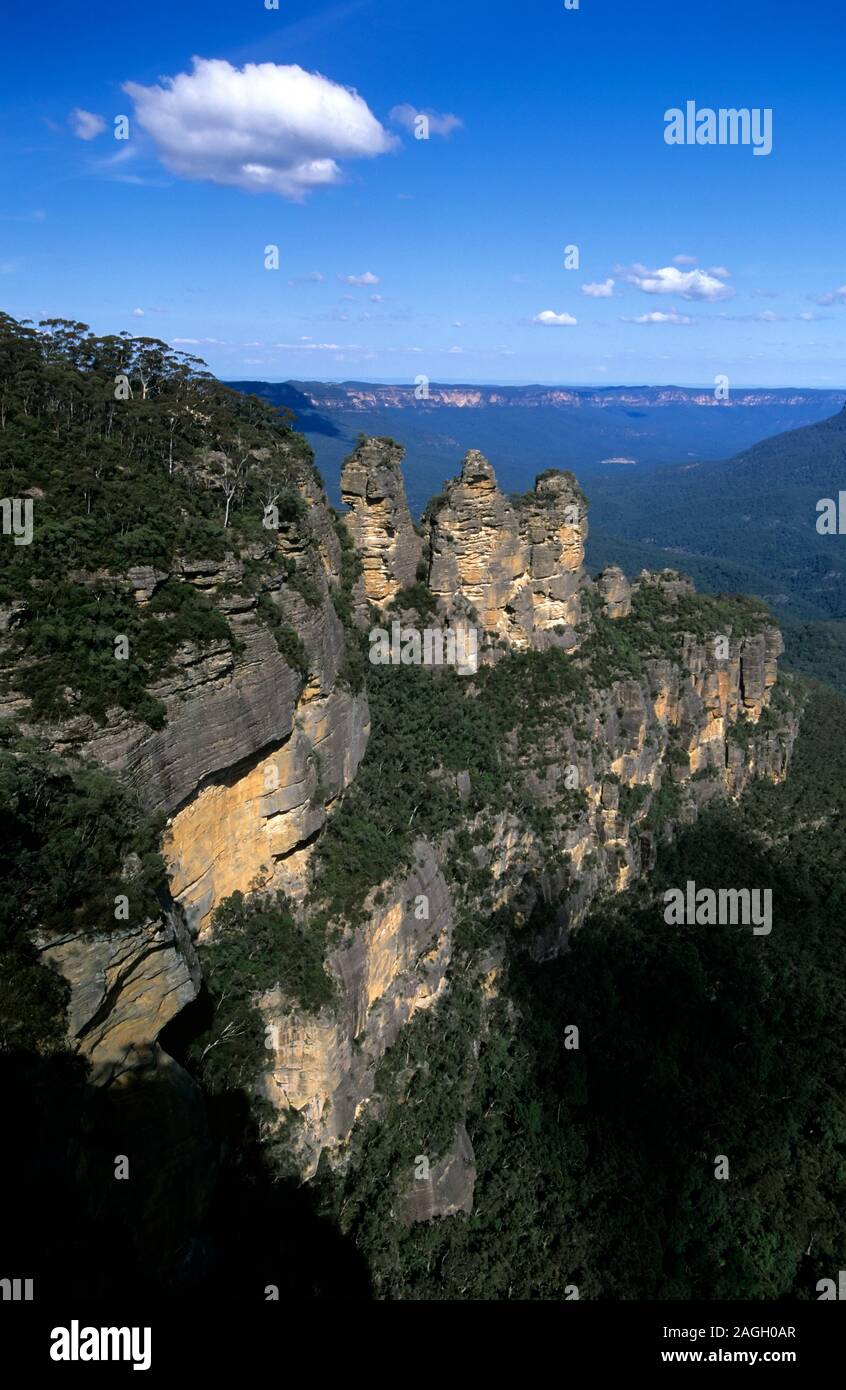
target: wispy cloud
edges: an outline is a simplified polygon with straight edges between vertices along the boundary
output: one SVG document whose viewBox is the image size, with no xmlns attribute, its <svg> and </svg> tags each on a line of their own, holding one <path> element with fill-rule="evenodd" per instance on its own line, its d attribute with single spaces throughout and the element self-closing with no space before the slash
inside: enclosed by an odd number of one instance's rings
<svg viewBox="0 0 846 1390">
<path fill-rule="evenodd" d="M 46 220 L 47 213 L 41 209 L 26 213 L 0 213 L 0 221 L 9 222 L 40 222 Z"/>
<path fill-rule="evenodd" d="M 443 137 L 447 137 L 455 130 L 463 126 L 462 119 L 451 113 L 439 113 L 428 108 L 417 108 L 407 103 L 393 107 L 388 119 L 414 133 L 423 132 Z"/>
<path fill-rule="evenodd" d="M 380 279 L 369 270 L 359 275 L 339 275 L 338 277 L 343 283 L 357 287 L 377 285 L 380 283 Z"/>
<path fill-rule="evenodd" d="M 633 317 L 620 316 L 622 322 L 642 325 L 679 325 L 688 326 L 695 322 L 691 317 L 678 313 L 678 311 L 665 312 L 656 311 Z"/>
<path fill-rule="evenodd" d="M 82 140 L 89 141 L 101 134 L 106 128 L 106 120 L 96 113 L 89 112 L 81 108 L 75 108 L 70 114 L 68 120 L 75 135 Z"/>
<path fill-rule="evenodd" d="M 846 303 L 846 285 L 843 285 L 836 289 L 818 296 L 809 296 L 815 303 L 821 306 L 827 306 Z"/>
</svg>

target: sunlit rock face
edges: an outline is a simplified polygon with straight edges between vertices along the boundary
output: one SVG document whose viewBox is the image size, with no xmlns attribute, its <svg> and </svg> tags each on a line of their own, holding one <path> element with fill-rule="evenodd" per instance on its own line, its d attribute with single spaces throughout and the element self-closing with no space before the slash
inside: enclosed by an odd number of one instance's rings
<svg viewBox="0 0 846 1390">
<path fill-rule="evenodd" d="M 291 733 L 279 746 L 251 761 L 246 769 L 210 782 L 170 820 L 163 847 L 171 870 L 171 890 L 183 906 L 192 929 L 204 931 L 215 906 L 226 896 L 255 884 L 271 890 L 281 889 L 296 899 L 302 896 L 310 848 L 333 802 L 351 781 L 366 746 L 369 729 L 366 702 L 339 690 L 301 701 L 297 706 Z"/>
<path fill-rule="evenodd" d="M 293 1008 L 277 989 L 260 1001 L 268 1030 L 270 1068 L 262 1080 L 263 1093 L 279 1111 L 294 1110 L 300 1119 L 303 1165 L 312 1173 L 324 1148 L 334 1151 L 348 1138 L 357 1117 L 374 1100 L 375 1067 L 417 1011 L 431 1007 L 446 987 L 445 974 L 451 957 L 452 899 L 432 845 L 421 839 L 414 846 L 414 868 L 394 882 L 382 885 L 384 901 L 376 906 L 377 888 L 368 897 L 366 921 L 339 947 L 331 952 L 326 964 L 338 983 L 338 1003 L 313 1016 Z"/>
<path fill-rule="evenodd" d="M 459 477 L 447 484 L 443 497 L 429 508 L 430 550 L 429 585 L 448 613 L 461 601 L 473 609 L 482 628 L 519 650 L 557 644 L 571 648 L 577 645 L 576 627 L 582 617 L 579 590 L 587 526 L 585 502 L 573 476 L 553 470 L 538 477 L 533 493 L 512 502 L 499 491 L 491 464 L 476 450 L 465 456 Z"/>
<path fill-rule="evenodd" d="M 361 560 L 362 572 L 354 597 L 357 612 L 364 619 L 369 603 L 382 609 L 395 598 L 399 590 L 414 583 L 422 551 L 422 542 L 414 527 L 407 503 L 401 469 L 405 449 L 389 439 L 364 438 L 346 461 L 341 474 L 341 498 L 349 510 L 345 516 L 346 525 Z"/>
</svg>

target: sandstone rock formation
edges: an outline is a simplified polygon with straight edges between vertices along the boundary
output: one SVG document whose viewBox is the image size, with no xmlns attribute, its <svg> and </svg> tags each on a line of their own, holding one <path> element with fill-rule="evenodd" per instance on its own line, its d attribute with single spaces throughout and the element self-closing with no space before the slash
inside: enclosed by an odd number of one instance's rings
<svg viewBox="0 0 846 1390">
<path fill-rule="evenodd" d="M 68 1035 L 92 1065 L 92 1080 L 105 1084 L 138 1066 L 156 1066 L 162 1057 L 156 1041 L 161 1030 L 189 1003 L 197 997 L 201 982 L 199 963 L 178 909 L 171 909 L 159 920 L 134 928 L 116 926 L 109 934 L 76 934 L 37 941 L 43 960 L 69 982 Z"/>
<path fill-rule="evenodd" d="M 363 438 L 345 462 L 341 476 L 341 499 L 350 509 L 344 518 L 361 560 L 363 571 L 353 596 L 359 616 L 366 616 L 368 603 L 383 608 L 394 599 L 399 590 L 414 583 L 422 551 L 422 542 L 414 528 L 407 503 L 400 465 L 405 451 L 391 439 Z"/>
<path fill-rule="evenodd" d="M 575 629 L 581 618 L 579 583 L 587 526 L 585 501 L 572 475 L 551 470 L 537 478 L 534 493 L 512 503 L 499 491 L 491 464 L 477 450 L 466 454 L 459 477 L 447 484 L 443 498 L 437 499 L 428 512 L 430 549 L 429 586 L 449 614 L 459 602 L 473 610 L 481 627 L 518 649 L 560 645 L 571 649 L 579 643 Z"/>
<path fill-rule="evenodd" d="M 597 588 L 603 600 L 606 614 L 611 619 L 626 617 L 631 611 L 631 587 L 623 572 L 618 566 L 610 565 L 603 570 L 596 580 Z"/>
</svg>

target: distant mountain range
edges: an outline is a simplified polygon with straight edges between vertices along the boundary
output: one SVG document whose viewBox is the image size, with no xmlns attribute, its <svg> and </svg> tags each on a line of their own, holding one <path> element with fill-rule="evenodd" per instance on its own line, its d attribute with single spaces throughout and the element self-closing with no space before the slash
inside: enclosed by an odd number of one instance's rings
<svg viewBox="0 0 846 1390">
<path fill-rule="evenodd" d="M 340 465 L 360 434 L 395 436 L 406 448 L 405 474 L 410 505 L 416 510 L 454 474 L 466 449 L 477 447 L 489 457 L 505 490 L 521 492 L 531 485 L 536 474 L 547 467 L 570 467 L 584 480 L 646 471 L 681 462 L 726 458 L 775 433 L 822 420 L 844 406 L 846 391 L 820 391 L 788 388 L 730 389 L 728 401 L 716 401 L 713 389 L 660 386 L 577 388 L 546 386 L 487 386 L 428 383 L 428 397 L 418 398 L 413 384 L 236 381 L 227 384 L 294 411 L 294 425 L 308 437 L 332 498 L 337 502 Z"/>
<path fill-rule="evenodd" d="M 617 406 L 640 407 L 662 407 L 684 405 L 733 410 L 751 406 L 810 408 L 836 407 L 846 403 L 846 391 L 799 390 L 792 388 L 747 388 L 730 391 L 728 400 L 717 400 L 714 389 L 667 386 L 629 386 L 574 388 L 544 385 L 504 386 L 440 384 L 432 382 L 425 387 L 427 395 L 421 395 L 424 386 L 359 382 L 327 383 L 312 381 L 292 381 L 284 383 L 227 383 L 241 390 L 254 389 L 257 395 L 288 389 L 307 398 L 312 409 L 368 411 L 383 409 L 418 409 L 429 412 L 444 406 L 464 409 L 505 408 L 602 409 Z"/>
</svg>

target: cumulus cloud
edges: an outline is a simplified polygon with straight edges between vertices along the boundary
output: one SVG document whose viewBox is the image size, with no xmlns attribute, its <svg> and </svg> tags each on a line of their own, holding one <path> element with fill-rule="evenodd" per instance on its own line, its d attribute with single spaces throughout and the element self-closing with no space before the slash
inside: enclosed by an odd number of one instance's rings
<svg viewBox="0 0 846 1390">
<path fill-rule="evenodd" d="M 667 266 L 653 271 L 642 265 L 635 264 L 627 276 L 628 281 L 646 294 L 673 294 L 687 300 L 710 301 L 722 300 L 733 296 L 734 292 L 714 271 L 690 270 L 684 271 L 674 266 Z M 723 277 L 730 273 L 723 268 L 717 267 Z"/>
<path fill-rule="evenodd" d="M 547 326 L 576 326 L 577 320 L 566 312 L 557 313 L 549 308 L 539 313 L 534 317 L 533 322 Z"/>
<path fill-rule="evenodd" d="M 342 282 L 351 286 L 362 286 L 379 285 L 380 279 L 369 270 L 360 275 L 339 275 L 339 278 Z"/>
<path fill-rule="evenodd" d="M 388 119 L 415 134 L 422 128 L 429 134 L 447 137 L 456 129 L 463 125 L 462 119 L 450 113 L 439 113 L 429 109 L 419 109 L 407 103 L 393 107 Z M 418 122 L 421 117 L 425 117 L 426 125 L 422 127 Z"/>
<path fill-rule="evenodd" d="M 640 325 L 657 324 L 691 325 L 693 319 L 674 310 L 667 313 L 656 311 L 634 317 L 621 316 L 621 321 Z"/>
<path fill-rule="evenodd" d="M 337 183 L 343 178 L 338 159 L 371 158 L 392 149 L 396 143 L 356 92 L 297 65 L 249 64 L 239 69 L 224 60 L 193 57 L 193 71 L 160 80 L 164 84 L 147 87 L 128 81 L 123 89 L 134 101 L 136 120 L 154 141 L 160 159 L 170 172 L 187 179 L 208 181 L 253 192 L 270 192 L 297 201 L 316 188 Z"/>
<path fill-rule="evenodd" d="M 133 316 L 140 317 L 144 317 L 145 313 L 144 309 L 139 307 L 135 307 L 132 312 Z"/>
<path fill-rule="evenodd" d="M 616 280 L 610 277 L 603 282 L 582 284 L 581 289 L 582 294 L 589 297 L 602 298 L 613 297 L 613 289 Z"/>
<path fill-rule="evenodd" d="M 94 139 L 106 129 L 106 121 L 100 116 L 80 108 L 75 108 L 68 118 L 74 133 L 79 138 L 86 141 Z"/>
</svg>

